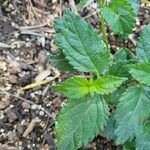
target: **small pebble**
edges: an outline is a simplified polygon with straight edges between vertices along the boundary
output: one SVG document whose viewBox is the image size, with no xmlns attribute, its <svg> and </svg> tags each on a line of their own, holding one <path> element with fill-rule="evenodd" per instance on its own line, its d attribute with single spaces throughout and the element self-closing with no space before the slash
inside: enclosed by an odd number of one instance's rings
<svg viewBox="0 0 150 150">
<path fill-rule="evenodd" d="M 8 101 L 0 101 L 0 110 L 3 110 L 4 109 L 9 105 Z"/>
<path fill-rule="evenodd" d="M 36 105 L 32 105 L 31 108 L 33 110 L 37 109 L 37 106 Z"/>
<path fill-rule="evenodd" d="M 9 74 L 9 82 L 12 84 L 17 84 L 18 82 L 18 77 L 15 75 L 11 74 L 10 76 Z"/>
<path fill-rule="evenodd" d="M 11 123 L 17 120 L 18 118 L 18 117 L 14 111 L 10 109 L 9 111 L 8 109 L 7 116 L 10 123 Z"/>
<path fill-rule="evenodd" d="M 13 141 L 17 139 L 17 136 L 15 132 L 13 131 L 9 131 L 8 134 L 8 139 L 9 141 Z"/>
<path fill-rule="evenodd" d="M 22 125 L 18 125 L 17 128 L 18 134 L 21 135 L 22 135 L 24 131 L 24 127 Z"/>
<path fill-rule="evenodd" d="M 19 85 L 22 86 L 26 86 L 28 84 L 32 83 L 32 79 L 30 75 L 28 74 L 24 74 L 19 80 Z M 23 73 L 23 72 L 22 71 L 22 73 Z"/>
<path fill-rule="evenodd" d="M 39 111 L 39 115 L 42 116 L 44 116 L 45 113 L 43 111 Z"/>
<path fill-rule="evenodd" d="M 4 129 L 0 129 L 0 131 L 2 134 L 5 130 Z"/>
<path fill-rule="evenodd" d="M 36 97 L 34 93 L 32 93 L 30 94 L 31 98 L 32 98 Z"/>
<path fill-rule="evenodd" d="M 22 108 L 25 109 L 30 109 L 30 104 L 26 102 L 23 102 L 22 104 Z"/>
<path fill-rule="evenodd" d="M 14 104 L 13 106 L 12 104 L 8 107 L 13 108 L 14 108 Z"/>
<path fill-rule="evenodd" d="M 22 70 L 20 64 L 16 61 L 10 61 L 9 65 L 8 66 L 8 71 L 10 74 L 14 74 L 15 75 L 21 72 Z"/>
<path fill-rule="evenodd" d="M 0 114 L 0 119 L 3 119 L 5 116 L 2 114 Z"/>
<path fill-rule="evenodd" d="M 24 112 L 29 112 L 29 109 L 24 109 Z"/>
<path fill-rule="evenodd" d="M 31 145 L 27 145 L 27 148 L 30 149 L 31 149 Z"/>
<path fill-rule="evenodd" d="M 44 64 L 47 62 L 48 58 L 47 52 L 43 50 L 41 50 L 38 55 L 38 57 L 39 63 Z"/>
</svg>

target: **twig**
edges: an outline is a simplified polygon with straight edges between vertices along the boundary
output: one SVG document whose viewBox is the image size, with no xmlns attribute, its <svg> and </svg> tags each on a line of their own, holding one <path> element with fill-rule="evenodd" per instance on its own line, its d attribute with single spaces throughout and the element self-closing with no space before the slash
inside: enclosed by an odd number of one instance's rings
<svg viewBox="0 0 150 150">
<path fill-rule="evenodd" d="M 44 89 L 42 93 L 42 97 L 44 97 L 49 89 L 50 85 L 51 84 L 48 84 L 45 89 Z"/>
<path fill-rule="evenodd" d="M 50 117 L 54 120 L 55 120 L 54 116 L 52 115 L 42 107 L 38 105 L 31 101 L 21 97 L 10 93 L 5 91 L 0 90 L 0 93 L 3 94 L 8 95 L 13 97 L 24 101 L 32 105 L 35 105 L 37 108 L 38 109 L 43 111 Z"/>
<path fill-rule="evenodd" d="M 29 30 L 23 30 L 22 29 L 21 34 L 33 35 L 41 37 L 47 37 L 45 35 L 34 32 L 33 32 Z"/>
<path fill-rule="evenodd" d="M 62 16 L 62 1 L 64 0 L 60 0 L 59 7 L 60 5 L 60 12 L 59 13 L 61 19 Z"/>
<path fill-rule="evenodd" d="M 50 77 L 49 79 L 43 81 L 32 83 L 22 88 L 22 90 L 26 90 L 37 87 L 38 86 L 42 86 L 40 85 L 46 84 L 52 81 L 53 81 L 60 76 L 60 75 L 59 71 L 55 69 L 54 72 L 55 70 L 55 76 L 54 77 Z"/>
<path fill-rule="evenodd" d="M 106 28 L 105 23 L 105 21 L 102 15 L 100 17 L 100 21 L 102 33 L 103 39 L 106 45 L 108 54 L 110 55 L 109 45 L 108 40 Z M 100 8 L 104 6 L 105 6 L 105 0 L 100 0 L 98 1 L 99 3 Z"/>
<path fill-rule="evenodd" d="M 36 82 L 28 85 L 22 88 L 22 90 L 26 90 L 34 88 L 38 86 L 40 86 L 44 84 L 46 84 L 56 79 L 58 77 L 53 77 L 47 80 Z"/>
<path fill-rule="evenodd" d="M 40 28 L 46 26 L 48 23 L 47 22 L 42 24 L 31 26 L 21 26 L 20 25 L 19 30 L 27 30 Z"/>
</svg>

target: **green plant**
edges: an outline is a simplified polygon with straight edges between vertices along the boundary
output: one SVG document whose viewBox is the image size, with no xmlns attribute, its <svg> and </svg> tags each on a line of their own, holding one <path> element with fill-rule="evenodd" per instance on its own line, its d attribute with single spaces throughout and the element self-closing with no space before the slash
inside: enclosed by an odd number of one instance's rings
<svg viewBox="0 0 150 150">
<path fill-rule="evenodd" d="M 126 48 L 120 48 L 113 56 L 110 52 L 105 23 L 106 21 L 114 33 L 118 35 L 121 39 L 126 38 L 131 34 L 134 27 L 135 27 L 136 7 L 133 10 L 131 3 L 137 1 L 117 0 L 112 0 L 110 4 L 106 5 L 104 0 L 99 0 L 101 12 L 100 21 L 101 21 L 102 37 L 99 36 L 92 26 L 69 10 L 65 10 L 64 15 L 61 19 L 56 20 L 54 27 L 55 27 L 56 33 L 55 42 L 59 48 L 57 54 L 51 55 L 50 60 L 52 64 L 60 69 L 73 72 L 76 71 L 88 73 L 88 76 L 75 76 L 66 80 L 60 84 L 52 87 L 51 88 L 64 94 L 68 99 L 63 109 L 57 117 L 56 128 L 57 146 L 59 150 L 75 150 L 85 145 L 89 142 L 96 136 L 100 134 L 116 141 L 116 144 L 123 144 L 124 149 L 133 149 L 136 147 L 137 150 L 149 150 L 150 146 L 150 67 L 150 25 L 145 26 L 140 38 L 138 40 L 136 47 L 136 55 Z M 111 106 L 112 111 L 110 112 L 109 106 Z"/>
</svg>

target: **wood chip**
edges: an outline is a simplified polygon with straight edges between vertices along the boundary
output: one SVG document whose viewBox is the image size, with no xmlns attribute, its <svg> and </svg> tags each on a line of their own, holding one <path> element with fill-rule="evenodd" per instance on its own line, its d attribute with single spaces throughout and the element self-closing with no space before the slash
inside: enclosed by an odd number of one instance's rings
<svg viewBox="0 0 150 150">
<path fill-rule="evenodd" d="M 48 77 L 51 73 L 50 70 L 45 70 L 41 72 L 40 72 L 36 78 L 35 79 L 36 82 L 38 82 L 42 81 Z"/>
<path fill-rule="evenodd" d="M 27 137 L 29 134 L 30 133 L 31 133 L 35 125 L 35 122 L 33 118 L 32 120 L 28 126 L 23 134 L 23 137 Z"/>
<path fill-rule="evenodd" d="M 5 144 L 1 144 L 3 145 L 0 145 L 0 150 L 18 150 L 18 148 L 16 147 Z"/>
<path fill-rule="evenodd" d="M 0 48 L 10 48 L 10 45 L 0 42 Z"/>
</svg>

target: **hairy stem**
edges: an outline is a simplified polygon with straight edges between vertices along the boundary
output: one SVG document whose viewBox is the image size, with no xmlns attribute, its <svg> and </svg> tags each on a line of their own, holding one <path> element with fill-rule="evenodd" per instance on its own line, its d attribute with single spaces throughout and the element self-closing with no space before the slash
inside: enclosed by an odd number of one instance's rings
<svg viewBox="0 0 150 150">
<path fill-rule="evenodd" d="M 109 50 L 109 46 L 108 41 L 106 29 L 104 18 L 103 18 L 101 14 L 100 19 L 100 21 L 102 33 L 103 35 L 103 39 L 107 47 L 108 52 Z M 104 6 L 105 4 L 105 0 L 99 0 L 99 6 L 100 8 Z M 110 53 L 111 52 L 109 52 L 109 53 Z"/>
</svg>

